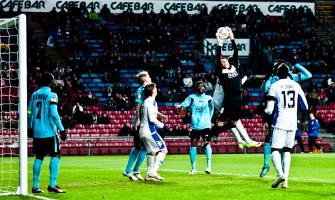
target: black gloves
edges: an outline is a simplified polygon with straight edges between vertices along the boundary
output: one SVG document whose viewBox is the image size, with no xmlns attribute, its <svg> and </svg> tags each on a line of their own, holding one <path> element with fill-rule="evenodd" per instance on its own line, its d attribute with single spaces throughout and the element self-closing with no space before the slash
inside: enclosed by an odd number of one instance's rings
<svg viewBox="0 0 335 200">
<path fill-rule="evenodd" d="M 28 136 L 29 138 L 33 138 L 34 136 L 34 134 L 33 129 L 28 129 Z"/>
<path fill-rule="evenodd" d="M 65 131 L 64 129 L 64 131 L 60 131 L 60 138 L 62 141 L 66 141 L 67 137 L 67 135 Z"/>
<path fill-rule="evenodd" d="M 293 66 L 298 63 L 297 62 L 296 56 L 292 55 L 290 55 L 289 57 L 289 61 Z"/>
</svg>

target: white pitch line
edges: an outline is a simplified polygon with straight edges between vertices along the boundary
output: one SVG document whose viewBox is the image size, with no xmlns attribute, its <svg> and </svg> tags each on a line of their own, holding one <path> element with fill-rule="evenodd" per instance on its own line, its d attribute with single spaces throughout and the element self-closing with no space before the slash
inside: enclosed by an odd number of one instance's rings
<svg viewBox="0 0 335 200">
<path fill-rule="evenodd" d="M 47 200 L 57 200 L 55 199 L 42 196 L 32 195 L 33 194 L 28 194 L 23 196 L 28 196 L 36 199 Z"/>
<path fill-rule="evenodd" d="M 261 179 L 268 178 L 266 179 L 272 178 L 276 178 L 276 176 L 268 176 L 261 178 L 257 175 L 243 174 L 234 173 L 216 172 L 212 172 L 212 174 L 217 175 L 227 175 L 231 176 L 248 177 L 256 177 L 260 179 Z M 312 181 L 315 182 L 330 183 L 335 183 L 335 180 L 328 180 L 316 179 L 310 178 L 312 179 L 301 178 L 293 177 L 289 177 L 289 180 L 304 181 L 308 182 Z M 167 169 L 159 169 L 162 171 L 175 172 L 183 173 L 187 173 L 190 171 L 185 170 Z"/>
<path fill-rule="evenodd" d="M 212 172 L 212 174 L 217 175 L 235 176 L 242 177 L 251 177 L 262 179 L 266 178 L 267 179 L 273 179 L 277 177 L 275 176 L 268 176 L 261 178 L 258 176 L 260 175 L 248 174 L 235 173 L 219 172 Z M 305 178 L 289 177 L 289 180 L 301 181 L 312 182 L 331 183 L 335 183 L 335 180 L 326 180 L 310 178 Z M 76 170 L 60 170 L 63 171 L 71 172 L 92 171 L 120 171 L 120 175 L 122 172 L 122 170 L 106 168 L 102 168 L 98 169 L 94 169 Z M 172 172 L 185 173 L 189 173 L 189 171 L 187 170 L 169 169 L 159 169 L 162 171 Z M 50 172 L 46 172 L 44 173 L 48 173 Z"/>
<path fill-rule="evenodd" d="M 26 196 L 31 197 L 36 199 L 47 200 L 57 200 L 55 199 L 49 198 L 47 197 L 34 195 L 30 194 L 24 195 L 20 195 L 13 193 L 3 193 L 5 194 L 0 194 L 0 196 L 12 196 L 10 195 L 17 196 L 22 196 L 22 197 Z"/>
</svg>

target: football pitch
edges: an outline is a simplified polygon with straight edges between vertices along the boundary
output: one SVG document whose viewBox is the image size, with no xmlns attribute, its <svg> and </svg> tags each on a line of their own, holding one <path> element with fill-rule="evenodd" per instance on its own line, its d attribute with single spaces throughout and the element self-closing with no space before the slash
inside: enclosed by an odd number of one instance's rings
<svg viewBox="0 0 335 200">
<path fill-rule="evenodd" d="M 159 172 L 166 179 L 162 182 L 130 181 L 121 174 L 129 156 L 62 156 L 58 184 L 68 192 L 64 194 L 48 193 L 46 189 L 49 179 L 49 158 L 45 158 L 41 175 L 40 186 L 46 192 L 40 195 L 52 199 L 77 199 L 81 200 L 98 199 L 142 200 L 157 199 L 177 200 L 184 199 L 198 200 L 223 199 L 249 199 L 253 200 L 280 199 L 304 200 L 309 199 L 335 199 L 335 153 L 326 153 L 324 154 L 292 154 L 292 161 L 288 189 L 272 189 L 271 184 L 276 178 L 276 172 L 273 166 L 266 177 L 260 179 L 259 175 L 263 160 L 261 154 L 214 154 L 212 164 L 213 173 L 209 175 L 205 174 L 206 162 L 205 155 L 197 154 L 197 168 L 198 174 L 189 176 L 190 164 L 188 155 L 168 155 Z M 29 160 L 29 192 L 31 192 L 33 159 L 32 156 Z M 35 199 L 32 197 L 23 197 L 9 196 L 0 198 L 9 199 Z M 144 162 L 141 170 L 143 177 L 145 174 L 146 162 Z"/>
</svg>

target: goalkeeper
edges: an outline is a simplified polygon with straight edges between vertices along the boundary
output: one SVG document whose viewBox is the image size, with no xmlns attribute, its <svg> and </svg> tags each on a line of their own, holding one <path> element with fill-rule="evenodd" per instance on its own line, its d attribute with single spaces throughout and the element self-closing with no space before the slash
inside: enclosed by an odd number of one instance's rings
<svg viewBox="0 0 335 200">
<path fill-rule="evenodd" d="M 272 124 L 272 120 L 273 116 L 264 119 L 263 127 L 263 131 L 266 135 L 265 134 L 264 151 L 264 161 L 262 169 L 260 175 L 260 177 L 264 177 L 270 169 L 270 163 L 269 165 L 270 159 L 271 150 L 272 130 L 271 126 Z M 308 70 L 298 63 L 295 56 L 291 54 L 288 54 L 290 55 L 286 56 L 289 61 L 290 66 L 293 66 L 297 73 L 289 72 L 289 74 L 288 78 L 289 78 L 297 82 L 298 82 L 309 79 L 313 76 L 312 75 Z M 279 80 L 279 78 L 276 72 L 277 72 L 278 65 L 279 66 L 284 63 L 286 64 L 287 63 L 283 60 L 278 60 L 274 62 L 273 72 L 266 77 L 268 78 L 264 80 L 261 89 L 264 94 L 263 102 L 262 105 L 267 104 L 265 103 L 269 100 L 267 98 L 267 94 L 269 90 L 271 85 Z"/>
<path fill-rule="evenodd" d="M 50 171 L 50 182 L 48 188 L 48 192 L 62 193 L 66 192 L 58 186 L 56 182 L 59 171 L 60 153 L 59 140 L 57 136 L 57 128 L 60 132 L 60 139 L 64 142 L 67 138 L 67 136 L 58 113 L 57 108 L 58 99 L 57 94 L 51 91 L 51 87 L 54 81 L 54 76 L 50 73 L 44 73 L 42 79 L 42 87 L 32 94 L 28 108 L 28 136 L 33 138 L 33 152 L 36 156 L 33 167 L 33 182 L 32 193 L 44 193 L 40 188 L 39 181 L 41 169 L 44 157 L 47 155 L 51 156 L 49 167 Z"/>
<path fill-rule="evenodd" d="M 251 140 L 248 135 L 240 120 L 241 106 L 241 79 L 238 58 L 238 51 L 237 46 L 235 42 L 233 33 L 229 27 L 221 27 L 216 34 L 217 40 L 217 52 L 216 50 L 217 64 L 216 71 L 218 75 L 219 81 L 223 88 L 224 98 L 222 104 L 224 105 L 219 109 L 221 113 L 218 117 L 217 121 L 212 130 L 212 136 L 225 131 L 231 129 L 234 135 L 238 141 L 240 148 L 249 147 L 259 147 L 262 143 Z M 234 50 L 233 56 L 226 58 L 222 55 L 221 50 L 223 43 L 223 38 L 224 36 L 220 34 L 220 29 L 226 29 L 227 36 L 231 41 L 232 46 Z M 246 141 L 243 141 L 240 136 L 240 134 L 244 137 Z M 224 120 L 226 123 L 222 126 L 220 126 Z"/>
</svg>

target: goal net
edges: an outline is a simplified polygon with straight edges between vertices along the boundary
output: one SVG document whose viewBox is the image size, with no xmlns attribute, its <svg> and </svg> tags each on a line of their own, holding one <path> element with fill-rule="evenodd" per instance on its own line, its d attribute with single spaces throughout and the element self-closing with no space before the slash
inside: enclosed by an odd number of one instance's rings
<svg viewBox="0 0 335 200">
<path fill-rule="evenodd" d="M 0 105 L 0 195 L 15 194 L 27 194 L 27 93 L 26 48 L 26 16 L 22 14 L 14 18 L 0 19 Z"/>
</svg>

